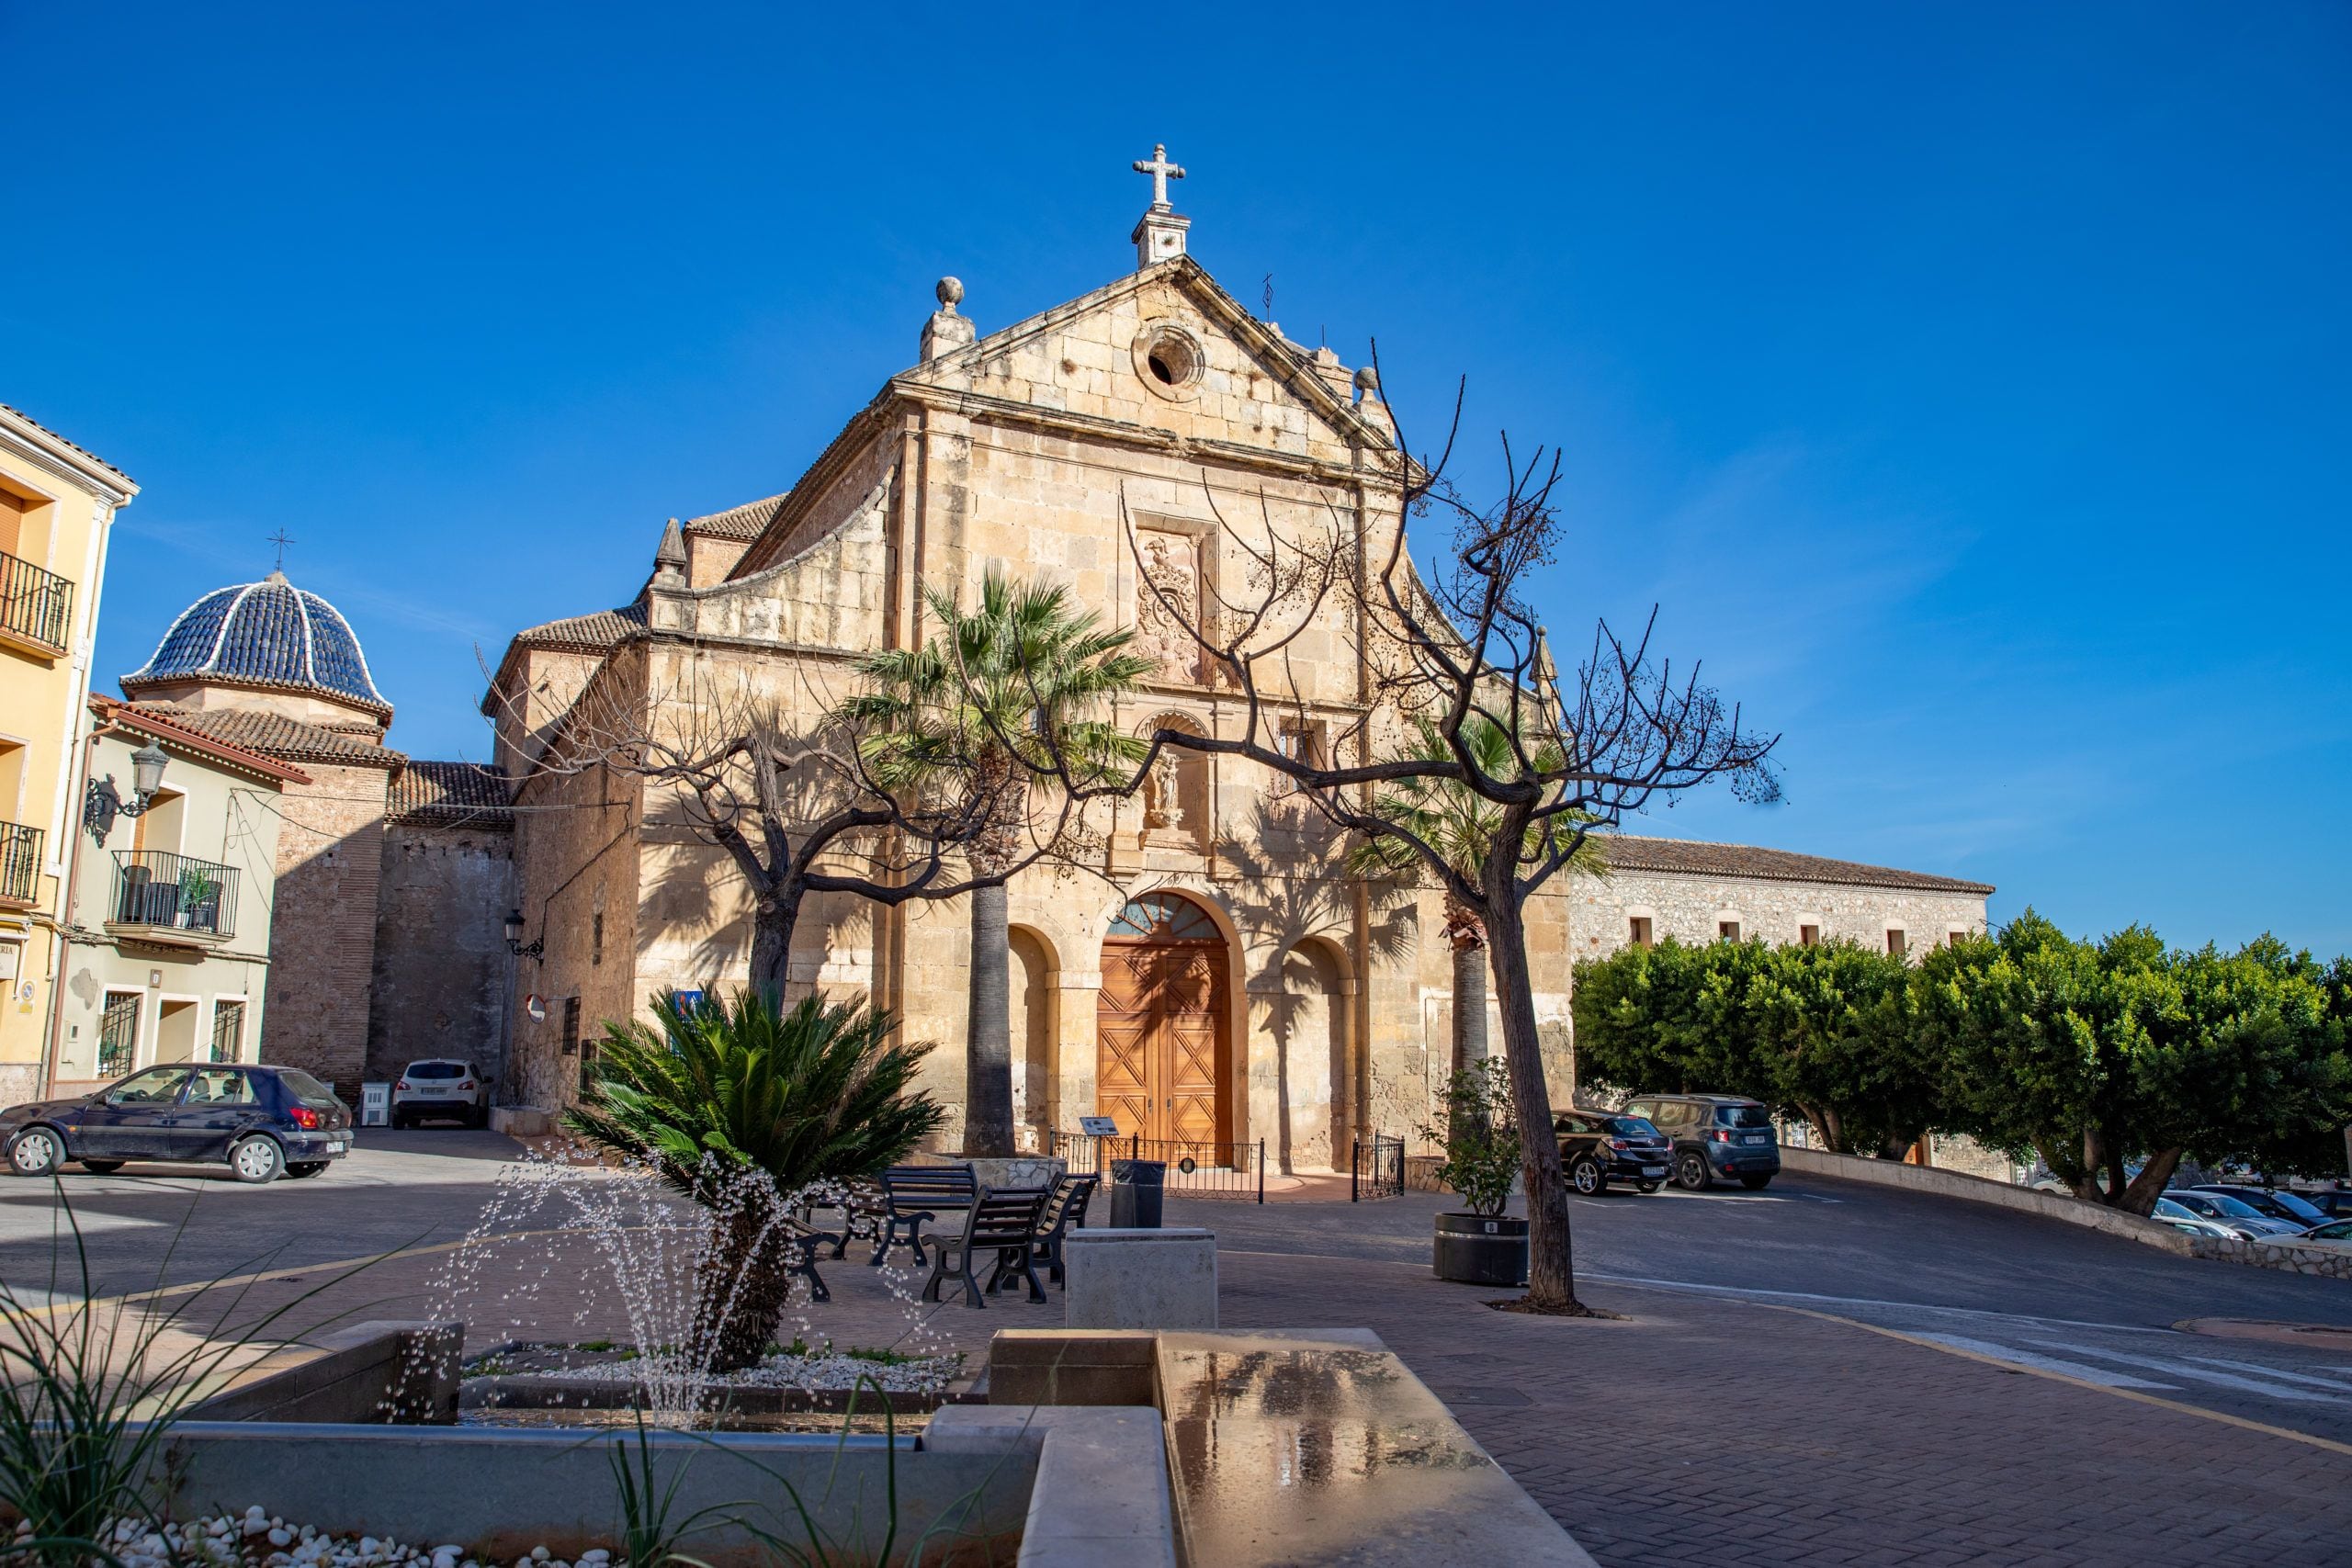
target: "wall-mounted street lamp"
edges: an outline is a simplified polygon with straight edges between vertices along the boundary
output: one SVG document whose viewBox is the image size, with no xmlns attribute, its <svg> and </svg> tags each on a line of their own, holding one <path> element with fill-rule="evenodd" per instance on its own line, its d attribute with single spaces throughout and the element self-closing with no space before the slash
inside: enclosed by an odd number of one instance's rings
<svg viewBox="0 0 2352 1568">
<path fill-rule="evenodd" d="M 169 757 L 162 749 L 151 743 L 133 751 L 134 798 L 127 802 L 121 798 L 112 775 L 88 783 L 85 804 L 84 827 L 102 847 L 118 816 L 135 818 L 144 814 L 160 788 Z"/>
<path fill-rule="evenodd" d="M 519 909 L 510 911 L 503 923 L 504 938 L 511 954 L 516 957 L 526 957 L 536 962 L 543 962 L 544 938 L 535 940 L 526 945 L 520 941 L 525 925 L 525 917 Z"/>
</svg>

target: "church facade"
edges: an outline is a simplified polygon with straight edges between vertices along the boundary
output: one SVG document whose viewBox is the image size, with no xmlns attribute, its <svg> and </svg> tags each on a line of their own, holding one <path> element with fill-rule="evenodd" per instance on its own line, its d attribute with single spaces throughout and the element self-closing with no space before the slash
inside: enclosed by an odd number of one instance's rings
<svg viewBox="0 0 2352 1568">
<path fill-rule="evenodd" d="M 1086 296 L 981 337 L 946 278 L 910 367 L 888 378 L 787 490 L 662 530 L 644 583 L 627 603 L 524 630 L 509 643 L 482 704 L 497 732 L 492 768 L 511 795 L 512 874 L 526 952 L 513 980 L 506 1100 L 555 1110 L 573 1100 L 605 1022 L 638 1015 L 661 988 L 711 992 L 743 983 L 752 935 L 746 889 L 723 853 L 698 837 L 678 792 L 598 760 L 616 724 L 686 739 L 754 704 L 810 728 L 853 687 L 859 655 L 923 640 L 922 587 L 971 595 L 989 570 L 1060 584 L 1156 660 L 1155 671 L 1107 716 L 1136 735 L 1167 725 L 1232 735 L 1245 710 L 1174 626 L 1168 603 L 1195 614 L 1250 570 L 1232 518 L 1279 530 L 1342 526 L 1375 556 L 1401 522 L 1390 422 L 1373 379 L 1249 314 L 1186 252 L 1186 223 L 1163 197 L 1173 166 L 1155 154 L 1157 199 L 1135 230 L 1136 269 Z M 1452 972 L 1436 894 L 1347 875 L 1339 838 L 1269 770 L 1238 759 L 1179 755 L 1132 797 L 1098 812 L 1085 864 L 1023 871 L 1010 886 L 1016 1120 L 1026 1145 L 1099 1113 L 1130 1133 L 1206 1146 L 1264 1143 L 1273 1169 L 1344 1168 L 1351 1138 L 1418 1128 L 1448 1061 Z M 1927 942 L 1984 927 L 1982 885 L 1704 844 L 1636 856 L 1626 840 L 1623 876 L 1560 881 L 1529 912 L 1539 1010 L 1555 1099 L 1574 1089 L 1568 999 L 1574 959 L 1652 935 L 1888 940 L 1896 925 Z M 792 988 L 871 996 L 934 1051 L 926 1087 L 961 1110 L 969 921 L 963 899 L 881 908 L 845 897 L 810 900 L 790 956 Z M 1360 651 L 1337 626 L 1315 626 L 1292 649 L 1283 742 L 1317 750 L 1365 729 L 1390 736 Z"/>
</svg>

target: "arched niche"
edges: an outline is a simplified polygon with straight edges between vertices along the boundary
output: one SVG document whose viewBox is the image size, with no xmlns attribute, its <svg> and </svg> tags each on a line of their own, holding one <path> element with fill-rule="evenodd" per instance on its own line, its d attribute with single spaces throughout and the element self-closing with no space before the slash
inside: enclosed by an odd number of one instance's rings
<svg viewBox="0 0 2352 1568">
<path fill-rule="evenodd" d="M 1206 845 L 1215 806 L 1210 760 L 1204 753 L 1164 747 L 1146 774 L 1136 797 L 1138 844 L 1200 850 Z M 1187 715 L 1165 712 L 1147 721 L 1139 732 L 1146 736 L 1165 728 L 1205 737 L 1204 727 Z"/>
<path fill-rule="evenodd" d="M 1058 964 L 1052 946 L 1042 934 L 1026 925 L 1009 926 L 1008 1018 L 1012 1061 L 1012 1094 L 1016 1142 L 1022 1148 L 1046 1149 L 1058 1111 Z"/>
<path fill-rule="evenodd" d="M 1280 987 L 1263 987 L 1252 999 L 1260 1004 L 1250 1072 L 1253 1119 L 1270 1130 L 1269 1154 L 1285 1171 L 1338 1169 L 1347 1158 L 1352 1069 L 1352 998 L 1355 988 L 1347 957 L 1338 945 L 1324 938 L 1308 937 L 1285 949 L 1275 964 Z"/>
</svg>

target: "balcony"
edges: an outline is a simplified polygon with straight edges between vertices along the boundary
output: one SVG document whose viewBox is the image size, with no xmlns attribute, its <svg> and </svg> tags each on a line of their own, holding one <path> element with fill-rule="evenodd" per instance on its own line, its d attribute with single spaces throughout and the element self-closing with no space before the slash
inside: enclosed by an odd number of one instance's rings
<svg viewBox="0 0 2352 1568">
<path fill-rule="evenodd" d="M 0 552 L 0 641 L 47 654 L 65 653 L 70 632 L 74 582 L 12 555 Z"/>
<path fill-rule="evenodd" d="M 0 904 L 29 907 L 38 900 L 40 869 L 44 832 L 40 828 L 0 821 Z"/>
<path fill-rule="evenodd" d="M 163 852 L 117 852 L 113 895 L 107 927 L 112 934 L 168 944 L 210 946 L 232 937 L 239 874 L 236 868 Z"/>
</svg>

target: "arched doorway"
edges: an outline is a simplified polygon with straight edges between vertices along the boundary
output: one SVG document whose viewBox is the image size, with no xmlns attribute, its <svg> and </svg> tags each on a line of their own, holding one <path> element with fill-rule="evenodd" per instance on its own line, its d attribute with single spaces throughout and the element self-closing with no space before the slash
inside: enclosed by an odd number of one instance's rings
<svg viewBox="0 0 2352 1568">
<path fill-rule="evenodd" d="M 1227 942 L 1202 907 L 1174 893 L 1146 894 L 1129 902 L 1113 920 L 1104 941 L 1098 1006 L 1097 1113 L 1115 1119 L 1121 1134 L 1197 1145 L 1204 1156 L 1228 1139 L 1230 1124 L 1229 964 Z"/>
</svg>

